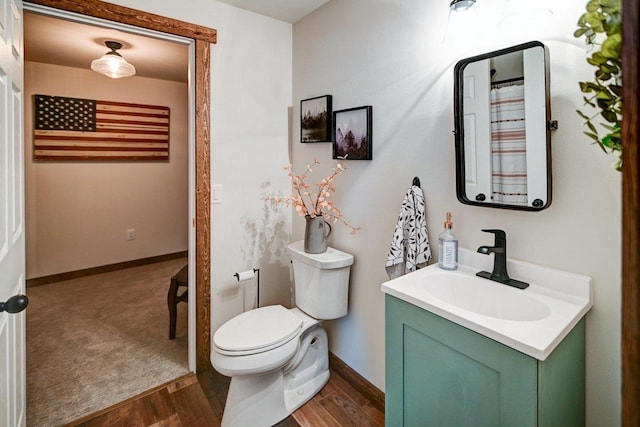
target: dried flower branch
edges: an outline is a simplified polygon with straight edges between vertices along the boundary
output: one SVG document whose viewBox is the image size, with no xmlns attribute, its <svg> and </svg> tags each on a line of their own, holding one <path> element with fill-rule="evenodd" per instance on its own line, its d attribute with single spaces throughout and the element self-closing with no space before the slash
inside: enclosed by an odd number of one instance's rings
<svg viewBox="0 0 640 427">
<path fill-rule="evenodd" d="M 291 163 L 283 168 L 291 179 L 294 192 L 290 195 L 285 197 L 279 196 L 269 196 L 265 197 L 265 201 L 272 201 L 278 204 L 283 204 L 288 207 L 293 206 L 297 213 L 301 216 L 308 216 L 312 218 L 319 216 L 323 216 L 327 221 L 331 221 L 335 224 L 339 221 L 343 223 L 346 227 L 351 229 L 350 234 L 355 234 L 361 227 L 355 227 L 345 220 L 342 213 L 330 199 L 336 189 L 333 183 L 336 177 L 345 171 L 347 167 L 344 161 L 337 163 L 331 174 L 314 185 L 317 191 L 313 192 L 310 185 L 306 183 L 308 176 L 316 165 L 321 164 L 318 160 L 314 158 L 313 162 L 307 166 L 303 174 L 299 175 L 294 174 Z"/>
</svg>

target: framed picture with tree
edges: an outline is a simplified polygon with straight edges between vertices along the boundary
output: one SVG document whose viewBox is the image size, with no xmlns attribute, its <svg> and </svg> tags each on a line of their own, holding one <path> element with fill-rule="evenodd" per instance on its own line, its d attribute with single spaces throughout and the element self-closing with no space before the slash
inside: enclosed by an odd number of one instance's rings
<svg viewBox="0 0 640 427">
<path fill-rule="evenodd" d="M 351 160 L 372 160 L 372 106 L 363 106 L 333 112 L 333 159 L 344 158 Z"/>
<path fill-rule="evenodd" d="M 331 142 L 332 118 L 332 95 L 325 95 L 318 97 L 302 100 L 300 103 L 301 126 L 300 143 L 327 142 Z"/>
</svg>

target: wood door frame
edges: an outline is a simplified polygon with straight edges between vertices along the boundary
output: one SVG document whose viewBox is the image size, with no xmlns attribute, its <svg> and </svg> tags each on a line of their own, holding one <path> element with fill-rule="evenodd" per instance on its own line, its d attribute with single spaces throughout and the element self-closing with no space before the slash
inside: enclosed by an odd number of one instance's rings
<svg viewBox="0 0 640 427">
<path fill-rule="evenodd" d="M 639 71 L 638 56 L 640 52 L 640 35 L 638 25 L 640 17 L 640 8 L 637 0 L 622 0 L 623 36 L 622 66 L 623 78 L 623 116 L 622 129 L 623 161 L 622 184 L 622 344 L 621 352 L 622 378 L 622 426 L 633 427 L 640 425 L 640 220 L 638 216 L 640 212 L 640 151 L 638 145 L 638 122 L 639 106 L 638 79 Z"/>
<path fill-rule="evenodd" d="M 210 352 L 210 210 L 210 44 L 217 43 L 217 30 L 174 19 L 97 0 L 24 0 L 27 3 L 37 4 L 83 15 L 188 38 L 195 40 L 195 191 L 195 252 L 195 274 L 196 328 L 196 369 L 200 371 L 212 369 L 209 358 Z"/>
</svg>

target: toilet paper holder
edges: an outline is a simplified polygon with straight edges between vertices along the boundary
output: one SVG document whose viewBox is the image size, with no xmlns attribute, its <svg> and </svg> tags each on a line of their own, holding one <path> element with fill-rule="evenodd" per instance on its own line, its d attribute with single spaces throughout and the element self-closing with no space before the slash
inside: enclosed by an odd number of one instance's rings
<svg viewBox="0 0 640 427">
<path fill-rule="evenodd" d="M 256 308 L 260 308 L 260 269 L 254 268 L 253 269 L 239 272 L 237 272 L 233 275 L 237 280 L 239 282 L 250 280 L 257 276 L 256 299 Z"/>
</svg>

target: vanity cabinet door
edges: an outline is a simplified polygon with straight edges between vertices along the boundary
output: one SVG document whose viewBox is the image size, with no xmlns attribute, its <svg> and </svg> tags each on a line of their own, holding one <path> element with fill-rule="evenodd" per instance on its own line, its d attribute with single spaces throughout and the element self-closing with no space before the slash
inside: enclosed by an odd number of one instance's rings
<svg viewBox="0 0 640 427">
<path fill-rule="evenodd" d="M 538 365 L 535 359 L 424 310 L 386 294 L 386 426 L 455 427 L 516 427 L 537 426 L 537 385 Z"/>
</svg>

